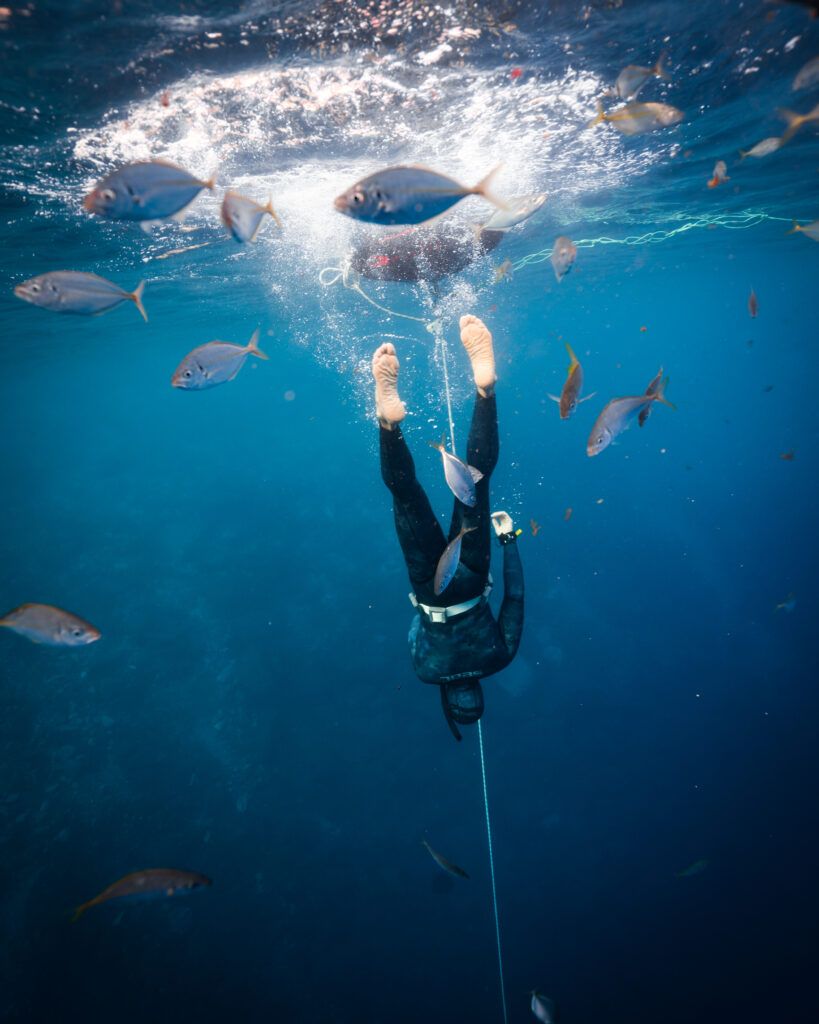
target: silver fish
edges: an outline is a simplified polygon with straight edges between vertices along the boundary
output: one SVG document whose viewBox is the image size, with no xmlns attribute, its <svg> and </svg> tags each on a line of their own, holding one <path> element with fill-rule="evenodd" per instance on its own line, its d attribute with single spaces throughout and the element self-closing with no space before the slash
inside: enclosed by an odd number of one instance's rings
<svg viewBox="0 0 819 1024">
<path fill-rule="evenodd" d="M 438 216 L 468 195 L 479 195 L 505 211 L 507 205 L 489 192 L 490 181 L 501 167 L 496 167 L 473 187 L 466 187 L 449 177 L 422 166 L 393 166 L 377 172 L 358 182 L 334 200 L 336 210 L 357 220 L 382 225 L 406 225 L 419 224 Z"/>
<path fill-rule="evenodd" d="M 795 91 L 810 87 L 819 82 L 819 55 L 806 63 L 796 75 L 791 88 Z"/>
<path fill-rule="evenodd" d="M 57 312 L 85 315 L 96 315 L 109 311 L 128 299 L 133 302 L 147 323 L 148 318 L 142 302 L 144 282 L 140 282 L 134 292 L 128 292 L 112 282 L 94 274 L 70 271 L 54 271 L 35 277 L 15 286 L 14 293 L 17 297 L 36 306 Z"/>
<path fill-rule="evenodd" d="M 434 579 L 434 591 L 437 597 L 448 587 L 456 572 L 460 561 L 461 543 L 464 536 L 468 533 L 474 531 L 477 527 L 462 527 L 460 532 L 446 547 L 437 564 Z"/>
<path fill-rule="evenodd" d="M 806 225 L 799 225 L 797 221 L 793 221 L 793 228 L 788 233 L 802 233 L 814 241 L 819 241 L 819 220 L 818 220 Z"/>
<path fill-rule="evenodd" d="M 469 875 L 461 868 L 434 850 L 426 840 L 422 840 L 422 844 L 427 850 L 435 862 L 446 872 L 460 878 L 469 879 Z"/>
<path fill-rule="evenodd" d="M 224 224 L 238 243 L 254 242 L 264 216 L 269 215 L 273 218 L 280 230 L 283 224 L 272 206 L 272 199 L 266 205 L 262 205 L 253 200 L 231 191 L 225 193 L 221 207 L 221 217 Z"/>
<path fill-rule="evenodd" d="M 647 395 L 653 395 L 657 393 L 663 378 L 663 368 L 661 367 L 656 375 L 649 384 L 645 393 Z M 641 410 L 638 416 L 638 426 L 642 427 L 650 415 L 651 407 L 652 406 L 648 405 Z"/>
<path fill-rule="evenodd" d="M 628 135 L 637 135 L 660 128 L 673 126 L 683 120 L 684 112 L 670 105 L 656 102 L 643 103 L 632 101 L 612 113 L 606 113 L 598 101 L 598 114 L 589 124 L 589 128 L 604 121 L 610 123 L 622 133 Z"/>
<path fill-rule="evenodd" d="M 741 159 L 745 159 L 746 157 L 761 158 L 771 154 L 779 149 L 783 144 L 782 138 L 778 137 L 769 137 L 756 144 L 749 150 L 745 151 L 741 150 L 739 151 Z"/>
<path fill-rule="evenodd" d="M 185 870 L 162 868 L 153 868 L 131 873 L 117 880 L 92 899 L 76 907 L 72 919 L 75 923 L 90 908 L 112 900 L 134 897 L 168 897 L 193 891 L 212 885 L 211 880 L 202 874 Z"/>
<path fill-rule="evenodd" d="M 5 627 L 38 644 L 70 647 L 87 645 L 100 639 L 101 634 L 94 626 L 69 612 L 51 605 L 35 603 L 26 603 L 11 611 L 0 619 L 0 626 Z"/>
<path fill-rule="evenodd" d="M 561 282 L 563 278 L 571 269 L 575 261 L 577 253 L 576 245 L 566 236 L 560 236 L 555 240 L 551 257 L 551 262 L 557 281 Z"/>
<path fill-rule="evenodd" d="M 85 210 L 110 219 L 142 222 L 145 227 L 164 219 L 177 216 L 193 201 L 202 189 L 213 189 L 216 180 L 202 181 L 181 168 L 163 161 L 128 163 L 100 181 L 84 199 Z"/>
<path fill-rule="evenodd" d="M 531 991 L 531 1011 L 536 1018 L 544 1024 L 553 1024 L 557 1020 L 556 1011 L 556 1007 L 554 1001 L 543 995 L 536 990 Z"/>
<path fill-rule="evenodd" d="M 171 382 L 174 387 L 185 390 L 202 390 L 211 388 L 234 379 L 250 354 L 265 360 L 269 357 L 258 348 L 259 331 L 258 327 L 246 347 L 216 340 L 195 348 L 184 358 L 173 374 Z"/>
<path fill-rule="evenodd" d="M 506 201 L 507 210 L 496 210 L 487 222 L 482 225 L 482 230 L 505 231 L 525 221 L 541 208 L 548 198 L 546 193 L 510 198 Z"/>
<path fill-rule="evenodd" d="M 474 467 L 468 465 L 446 450 L 443 437 L 440 443 L 429 442 L 431 446 L 441 453 L 446 482 L 455 497 L 467 506 L 474 507 L 477 502 L 475 486 L 483 477 L 482 473 Z"/>
<path fill-rule="evenodd" d="M 615 84 L 615 92 L 620 99 L 627 100 L 633 100 L 649 79 L 653 77 L 668 80 L 671 76 L 667 73 L 664 63 L 666 55 L 662 54 L 656 64 L 651 67 L 646 67 L 634 65 L 629 65 L 620 72 Z"/>
<path fill-rule="evenodd" d="M 590 434 L 587 444 L 587 456 L 592 457 L 598 455 L 618 436 L 628 427 L 632 417 L 654 402 L 662 402 L 674 409 L 673 405 L 664 397 L 664 391 L 668 379 L 662 381 L 654 394 L 611 399 L 599 415 Z"/>
</svg>

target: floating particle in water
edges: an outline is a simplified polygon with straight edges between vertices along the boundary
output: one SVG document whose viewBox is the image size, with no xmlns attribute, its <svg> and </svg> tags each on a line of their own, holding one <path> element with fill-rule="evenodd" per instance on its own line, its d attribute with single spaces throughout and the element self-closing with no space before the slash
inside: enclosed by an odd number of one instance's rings
<svg viewBox="0 0 819 1024">
<path fill-rule="evenodd" d="M 294 401 L 296 396 L 294 390 L 288 390 L 284 392 L 283 398 L 286 402 L 290 402 Z"/>
<path fill-rule="evenodd" d="M 647 327 L 645 326 L 641 326 L 640 328 L 640 332 L 643 333 L 647 332 Z"/>
<path fill-rule="evenodd" d="M 601 498 L 596 499 L 596 503 L 597 505 L 601 505 L 603 504 L 605 499 Z"/>
<path fill-rule="evenodd" d="M 516 67 L 510 70 L 510 79 L 516 80 L 520 78 L 523 73 L 522 68 Z"/>
<path fill-rule="evenodd" d="M 795 449 L 790 449 L 780 454 L 780 459 L 784 461 L 793 461 L 795 458 Z"/>
<path fill-rule="evenodd" d="M 564 522 L 568 522 L 571 518 L 573 513 L 573 507 L 567 507 L 564 512 L 563 518 Z"/>
<path fill-rule="evenodd" d="M 752 287 L 747 303 L 748 311 L 751 318 L 756 318 L 758 314 L 758 310 L 759 306 L 756 294 Z"/>
</svg>

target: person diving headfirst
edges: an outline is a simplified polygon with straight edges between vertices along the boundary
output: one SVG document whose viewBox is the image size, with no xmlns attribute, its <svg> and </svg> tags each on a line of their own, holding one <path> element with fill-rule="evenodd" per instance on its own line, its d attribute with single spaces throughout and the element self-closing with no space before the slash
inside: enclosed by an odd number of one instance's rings
<svg viewBox="0 0 819 1024">
<path fill-rule="evenodd" d="M 522 568 L 512 521 L 507 512 L 490 513 L 489 482 L 500 452 L 495 391 L 496 377 L 492 335 L 476 316 L 466 315 L 460 319 L 461 340 L 470 359 L 477 392 L 467 448 L 467 466 L 475 471 L 474 504 L 466 504 L 456 496 L 447 539 L 416 476 L 414 462 L 400 426 L 407 412 L 397 390 L 399 363 L 393 344 L 383 344 L 375 351 L 372 363 L 379 434 L 382 478 L 392 495 L 395 526 L 413 589 L 410 599 L 417 611 L 408 636 L 414 670 L 422 681 L 439 687 L 443 711 L 454 737 L 461 740 L 458 725 L 477 723 L 485 710 L 481 680 L 504 669 L 516 656 L 522 632 L 524 613 L 524 589 Z M 489 603 L 491 528 L 503 547 L 504 597 L 496 620 Z M 436 570 L 446 550 L 461 535 L 460 561 L 446 589 L 436 594 Z"/>
</svg>

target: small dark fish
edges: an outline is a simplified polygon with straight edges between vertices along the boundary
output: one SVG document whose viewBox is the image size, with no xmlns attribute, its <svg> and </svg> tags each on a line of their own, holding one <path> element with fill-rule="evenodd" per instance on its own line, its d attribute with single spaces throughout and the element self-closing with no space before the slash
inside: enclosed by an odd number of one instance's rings
<svg viewBox="0 0 819 1024">
<path fill-rule="evenodd" d="M 780 459 L 784 461 L 793 461 L 795 458 L 795 449 L 791 449 L 780 454 Z"/>
<path fill-rule="evenodd" d="M 48 604 L 26 603 L 11 611 L 0 619 L 0 626 L 5 627 L 36 643 L 52 646 L 83 646 L 97 641 L 101 636 L 100 632 L 91 624 L 67 611 Z"/>
<path fill-rule="evenodd" d="M 676 877 L 683 878 L 693 877 L 702 873 L 707 869 L 709 862 L 707 859 L 701 859 L 694 862 L 684 869 L 676 873 Z"/>
<path fill-rule="evenodd" d="M 535 1017 L 544 1024 L 554 1024 L 557 1020 L 557 1012 L 555 1002 L 534 989 L 531 993 L 531 1010 Z"/>
<path fill-rule="evenodd" d="M 549 394 L 549 398 L 559 404 L 560 418 L 564 420 L 570 417 L 580 403 L 594 397 L 595 392 L 581 399 L 580 395 L 583 384 L 583 370 L 573 351 L 568 343 L 564 343 L 570 358 L 566 381 L 559 397 Z"/>
<path fill-rule="evenodd" d="M 587 442 L 587 456 L 592 457 L 597 455 L 610 445 L 613 440 L 627 428 L 632 417 L 652 403 L 659 401 L 671 408 L 675 408 L 664 396 L 664 391 L 668 381 L 667 377 L 659 386 L 655 394 L 611 399 L 598 416 Z"/>
<path fill-rule="evenodd" d="M 430 442 L 430 445 L 441 453 L 446 482 L 455 497 L 467 506 L 474 507 L 477 502 L 475 486 L 483 477 L 482 473 L 474 467 L 468 465 L 446 450 L 445 445 L 445 440 L 443 436 L 440 443 Z"/>
<path fill-rule="evenodd" d="M 656 395 L 662 381 L 663 373 L 663 368 L 661 367 L 657 374 L 649 384 L 645 393 L 647 395 Z M 640 411 L 638 418 L 638 426 L 642 427 L 650 415 L 651 406 L 649 405 Z"/>
<path fill-rule="evenodd" d="M 811 239 L 819 242 L 819 219 L 806 225 L 801 225 L 794 219 L 792 229 L 786 234 L 802 233 Z"/>
<path fill-rule="evenodd" d="M 573 512 L 573 508 L 568 506 L 565 510 L 563 518 L 566 523 L 571 519 Z"/>
<path fill-rule="evenodd" d="M 756 318 L 758 313 L 758 299 L 752 287 L 748 300 L 748 311 L 751 318 Z"/>
<path fill-rule="evenodd" d="M 791 592 L 784 601 L 778 603 L 775 607 L 775 611 L 783 611 L 790 613 L 794 611 L 797 603 L 795 594 Z"/>
<path fill-rule="evenodd" d="M 113 883 L 92 899 L 78 906 L 73 913 L 72 920 L 76 922 L 91 907 L 116 899 L 131 897 L 168 897 L 186 893 L 211 886 L 211 880 L 205 876 L 195 872 L 166 868 L 157 868 L 133 872 Z"/>
<path fill-rule="evenodd" d="M 281 230 L 283 224 L 272 206 L 272 199 L 266 205 L 262 205 L 237 193 L 229 191 L 225 193 L 221 207 L 221 219 L 235 240 L 241 243 L 254 241 L 265 216 L 270 215 Z"/>
<path fill-rule="evenodd" d="M 767 393 L 769 393 L 773 390 L 775 386 L 773 385 L 767 385 L 763 387 L 763 391 Z"/>
<path fill-rule="evenodd" d="M 450 874 L 460 878 L 469 879 L 469 875 L 461 868 L 434 850 L 426 840 L 421 841 L 433 859 L 442 869 Z"/>
<path fill-rule="evenodd" d="M 496 284 L 505 279 L 511 280 L 513 273 L 513 265 L 511 260 L 507 259 L 494 270 L 494 275 L 493 284 Z"/>
<path fill-rule="evenodd" d="M 110 219 L 136 221 L 147 229 L 154 223 L 180 214 L 204 188 L 213 190 L 215 180 L 202 181 L 181 168 L 163 161 L 128 163 L 100 181 L 84 199 L 84 206 L 87 211 Z"/>
<path fill-rule="evenodd" d="M 406 225 L 419 224 L 438 216 L 468 195 L 479 195 L 501 209 L 506 209 L 506 204 L 492 195 L 489 190 L 491 180 L 500 168 L 496 167 L 473 187 L 465 187 L 450 177 L 424 167 L 403 165 L 383 169 L 358 182 L 334 200 L 336 210 L 357 220 L 383 225 Z"/>
<path fill-rule="evenodd" d="M 530 521 L 530 527 L 532 536 L 536 537 L 542 528 L 540 524 L 533 518 Z"/>
<path fill-rule="evenodd" d="M 242 368 L 249 354 L 265 360 L 269 357 L 258 348 L 259 331 L 257 327 L 247 347 L 220 341 L 212 341 L 193 350 L 184 358 L 172 376 L 172 386 L 184 390 L 203 390 L 211 388 L 234 379 Z"/>
<path fill-rule="evenodd" d="M 133 301 L 146 323 L 148 319 L 142 301 L 144 282 L 140 282 L 134 292 L 128 292 L 112 282 L 92 273 L 69 271 L 54 271 L 32 278 L 14 287 L 14 293 L 17 297 L 36 306 L 57 312 L 84 315 L 97 315 L 107 312 L 127 300 Z"/>
<path fill-rule="evenodd" d="M 560 282 L 571 269 L 576 259 L 577 251 L 576 247 L 572 241 L 565 236 L 559 236 L 554 243 L 552 254 L 550 258 L 557 281 Z"/>
<path fill-rule="evenodd" d="M 477 527 L 462 527 L 460 532 L 446 547 L 438 562 L 434 577 L 434 591 L 437 597 L 444 591 L 452 580 L 459 565 L 462 539 L 469 532 L 474 531 Z"/>
</svg>

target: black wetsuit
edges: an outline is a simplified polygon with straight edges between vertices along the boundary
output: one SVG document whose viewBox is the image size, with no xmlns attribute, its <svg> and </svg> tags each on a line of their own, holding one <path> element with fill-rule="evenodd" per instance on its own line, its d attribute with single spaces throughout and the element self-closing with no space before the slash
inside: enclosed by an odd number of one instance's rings
<svg viewBox="0 0 819 1024">
<path fill-rule="evenodd" d="M 434 595 L 433 583 L 436 566 L 448 542 L 417 479 L 413 459 L 399 426 L 380 430 L 381 474 L 393 497 L 396 529 L 417 601 L 433 607 L 449 607 L 483 594 L 490 569 L 490 523 L 489 483 L 499 452 L 496 399 L 477 396 L 468 442 L 466 461 L 485 475 L 476 485 L 477 504 L 472 508 L 455 499 L 448 539 L 456 537 L 463 525 L 477 528 L 462 539 L 460 563 L 453 580 L 441 596 Z M 424 683 L 437 684 L 484 678 L 507 667 L 517 652 L 523 626 L 524 590 L 522 567 L 516 542 L 512 536 L 504 546 L 504 595 L 497 622 L 486 598 L 470 610 L 443 623 L 431 622 L 426 614 L 418 611 L 411 627 L 409 639 L 414 670 Z"/>
<path fill-rule="evenodd" d="M 482 230 L 476 233 L 473 228 L 460 222 L 445 222 L 432 228 L 413 228 L 400 232 L 366 237 L 354 248 L 351 258 L 352 269 L 367 279 L 392 282 L 410 282 L 427 281 L 434 284 L 446 276 L 463 270 L 476 260 L 492 251 L 504 239 L 503 231 Z"/>
</svg>

